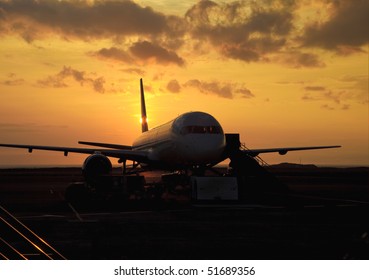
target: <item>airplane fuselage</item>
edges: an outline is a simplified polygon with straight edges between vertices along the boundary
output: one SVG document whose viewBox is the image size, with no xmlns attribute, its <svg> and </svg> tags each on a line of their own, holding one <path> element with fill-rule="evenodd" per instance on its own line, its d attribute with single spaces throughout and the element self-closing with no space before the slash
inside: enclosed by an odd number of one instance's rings
<svg viewBox="0 0 369 280">
<path fill-rule="evenodd" d="M 63 152 L 66 157 L 70 153 L 74 153 L 89 154 L 84 163 L 85 169 L 90 169 L 89 173 L 96 173 L 98 168 L 104 175 L 107 167 L 111 167 L 111 163 L 107 157 L 118 158 L 121 163 L 125 166 L 127 160 L 150 166 L 169 169 L 187 169 L 211 166 L 216 164 L 230 156 L 225 152 L 226 144 L 226 138 L 222 128 L 218 121 L 208 113 L 200 112 L 190 112 L 182 114 L 173 120 L 150 130 L 148 128 L 144 91 L 142 79 L 140 80 L 141 102 L 141 126 L 142 134 L 134 141 L 132 146 L 116 144 L 79 141 L 80 144 L 93 146 L 96 148 L 84 148 L 11 144 L 0 144 L 0 147 L 20 148 L 26 149 L 31 153 L 34 149 L 41 150 L 56 151 Z M 261 149 L 250 149 L 242 151 L 245 155 L 254 157 L 262 153 L 268 153 L 277 152 L 282 155 L 290 151 L 336 148 L 341 146 L 329 146 L 289 147 Z"/>
<path fill-rule="evenodd" d="M 226 143 L 223 129 L 217 120 L 209 114 L 201 112 L 189 112 L 183 114 L 171 121 L 141 134 L 134 142 L 132 146 L 132 151 L 144 151 L 148 153 L 148 159 L 153 162 L 163 162 L 169 165 L 174 165 L 193 166 L 219 162 L 222 158 Z"/>
</svg>

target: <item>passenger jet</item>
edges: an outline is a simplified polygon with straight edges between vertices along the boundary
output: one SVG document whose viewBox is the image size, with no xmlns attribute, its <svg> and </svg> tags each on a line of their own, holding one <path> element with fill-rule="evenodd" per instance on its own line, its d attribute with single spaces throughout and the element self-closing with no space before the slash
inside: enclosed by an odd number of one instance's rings
<svg viewBox="0 0 369 280">
<path fill-rule="evenodd" d="M 90 154 L 83 165 L 89 164 L 93 167 L 95 163 L 108 162 L 107 165 L 111 164 L 107 157 L 118 158 L 120 162 L 125 164 L 127 160 L 132 161 L 138 164 L 175 170 L 212 166 L 226 159 L 228 156 L 225 151 L 226 147 L 226 138 L 223 130 L 220 124 L 212 115 L 202 112 L 187 112 L 164 124 L 149 130 L 147 120 L 143 83 L 141 78 L 140 83 L 141 107 L 141 117 L 142 133 L 130 146 L 124 145 L 81 141 L 78 143 L 95 147 L 96 148 L 86 148 L 64 147 L 9 144 L 0 144 L 1 147 L 20 148 L 27 149 L 30 153 L 35 150 L 61 151 L 66 156 L 70 153 Z M 242 151 L 247 155 L 254 157 L 262 153 L 268 153 L 277 152 L 282 155 L 290 151 L 336 148 L 341 146 L 312 146 L 308 147 L 291 147 L 260 149 L 253 149 Z"/>
</svg>

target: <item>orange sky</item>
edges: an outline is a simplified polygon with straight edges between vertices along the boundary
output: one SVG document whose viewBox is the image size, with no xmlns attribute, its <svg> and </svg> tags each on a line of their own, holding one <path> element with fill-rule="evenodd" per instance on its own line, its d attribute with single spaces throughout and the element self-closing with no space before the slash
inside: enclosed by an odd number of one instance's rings
<svg viewBox="0 0 369 280">
<path fill-rule="evenodd" d="M 343 145 L 341 149 L 289 153 L 285 156 L 273 155 L 262 156 L 269 163 L 284 162 L 345 165 L 369 165 L 368 134 L 368 1 L 343 0 L 339 1 L 314 0 L 290 1 L 163 1 L 29 1 L 24 0 L 0 1 L 0 143 L 34 144 L 60 146 L 77 146 L 79 140 L 129 144 L 140 134 L 139 113 L 139 78 L 144 78 L 150 127 L 156 126 L 187 111 L 199 110 L 208 112 L 216 117 L 226 132 L 240 133 L 242 141 L 250 148 L 267 148 L 288 146 Z M 66 158 L 60 153 L 36 151 L 30 154 L 23 150 L 0 148 L 0 166 L 18 165 L 73 165 L 82 163 L 85 155 L 70 155 Z"/>
</svg>

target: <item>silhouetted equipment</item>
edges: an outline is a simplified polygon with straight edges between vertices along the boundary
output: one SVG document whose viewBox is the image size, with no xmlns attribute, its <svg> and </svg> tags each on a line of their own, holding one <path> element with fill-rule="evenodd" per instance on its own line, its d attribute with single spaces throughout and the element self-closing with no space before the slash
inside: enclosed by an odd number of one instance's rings
<svg viewBox="0 0 369 280">
<path fill-rule="evenodd" d="M 240 135 L 238 134 L 233 134 L 227 133 L 226 135 L 225 133 L 226 141 L 225 156 L 229 157 L 236 153 L 240 150 L 241 144 L 240 139 Z"/>
<path fill-rule="evenodd" d="M 5 207 L 0 206 L 0 258 L 12 260 L 25 259 L 23 260 L 32 259 L 66 259 L 66 258 L 34 232 L 4 208 Z"/>
<path fill-rule="evenodd" d="M 283 193 L 287 191 L 288 187 L 282 183 L 271 173 L 264 168 L 261 164 L 265 165 L 266 163 L 258 157 L 253 157 L 244 152 L 248 149 L 243 145 L 241 143 L 239 139 L 239 134 L 226 134 L 227 147 L 226 145 L 227 156 L 231 159 L 229 166 L 230 168 L 230 174 L 238 178 L 239 194 L 239 199 L 241 200 L 252 197 L 262 195 L 267 192 L 274 192 Z"/>
<path fill-rule="evenodd" d="M 104 179 L 104 175 L 107 175 L 111 173 L 112 169 L 112 165 L 109 159 L 105 156 L 101 154 L 94 154 L 89 156 L 88 156 L 84 162 L 82 169 L 82 172 L 86 182 L 89 184 L 97 185 L 101 184 L 105 184 Z"/>
<path fill-rule="evenodd" d="M 191 176 L 192 198 L 196 200 L 210 201 L 212 200 L 219 201 L 223 200 L 228 201 L 235 201 L 239 200 L 239 191 L 237 179 L 236 177 L 224 176 Z"/>
<path fill-rule="evenodd" d="M 267 164 L 261 159 L 256 156 L 252 157 L 247 152 L 247 148 L 240 143 L 240 134 L 226 134 L 226 147 L 224 157 L 231 159 L 227 173 L 217 172 L 215 176 L 210 174 L 205 175 L 205 170 L 201 173 L 192 171 L 192 176 L 186 173 L 181 172 L 177 172 L 162 174 L 160 183 L 151 184 L 147 183 L 144 176 L 138 176 L 138 174 L 127 173 L 127 169 L 123 168 L 123 174 L 112 174 L 112 165 L 110 161 L 106 156 L 99 154 L 93 154 L 86 159 L 83 165 L 83 170 L 84 182 L 79 182 L 73 183 L 68 187 L 65 195 L 65 199 L 75 205 L 82 205 L 86 202 L 114 199 L 114 201 L 133 199 L 160 199 L 164 193 L 175 194 L 184 194 L 188 196 L 188 200 L 205 201 L 215 200 L 232 201 L 258 200 L 262 197 L 270 193 L 275 193 L 284 194 L 288 190 L 287 186 L 283 184 L 272 174 L 263 167 Z"/>
<path fill-rule="evenodd" d="M 177 175 L 167 181 L 163 180 L 161 187 L 157 184 L 148 187 L 143 178 L 127 176 L 139 171 L 135 167 L 142 166 L 159 170 L 178 171 L 188 176 L 191 172 L 193 176 L 205 178 L 199 180 L 205 189 L 209 190 L 211 178 L 206 182 L 206 171 L 211 170 L 220 177 L 225 176 L 238 178 L 240 193 L 253 194 L 271 190 L 275 191 L 278 184 L 277 179 L 260 166 L 265 164 L 257 155 L 264 153 L 278 153 L 282 155 L 290 151 L 337 148 L 341 146 L 286 147 L 262 149 L 248 149 L 240 143 L 239 134 L 225 134 L 219 122 L 210 114 L 198 111 L 185 113 L 162 125 L 149 130 L 148 125 L 143 82 L 140 78 L 141 120 L 142 134 L 134 140 L 131 146 L 118 144 L 82 141 L 78 143 L 96 147 L 90 148 L 64 147 L 14 144 L 0 144 L 0 147 L 27 149 L 30 153 L 34 150 L 39 150 L 63 152 L 65 157 L 70 153 L 89 154 L 83 165 L 84 183 L 74 183 L 68 187 L 65 196 L 67 200 L 72 202 L 85 201 L 92 197 L 100 198 L 117 197 L 128 197 L 132 195 L 138 197 L 138 193 L 142 192 L 142 196 L 149 196 L 148 193 L 160 193 L 159 191 L 147 192 L 150 188 L 167 188 L 168 192 L 172 189 L 180 189 Z M 213 167 L 229 158 L 231 162 L 230 166 L 233 170 L 228 174 L 222 174 Z M 112 175 L 112 166 L 108 157 L 118 159 L 118 163 L 123 163 L 123 175 Z M 127 171 L 126 161 L 133 161 L 133 170 Z M 191 180 L 188 178 L 179 183 L 190 185 Z M 279 184 L 281 190 L 284 188 Z M 218 189 L 221 194 L 222 189 Z"/>
<path fill-rule="evenodd" d="M 90 200 L 104 200 L 113 198 L 126 200 L 129 198 L 153 198 L 157 199 L 165 192 L 173 194 L 184 193 L 188 195 L 188 199 L 199 200 L 237 200 L 242 201 L 260 197 L 267 193 L 283 193 L 287 191 L 287 186 L 283 184 L 272 174 L 263 167 L 266 163 L 261 159 L 256 156 L 250 156 L 246 147 L 241 144 L 239 134 L 225 134 L 226 140 L 226 148 L 223 156 L 230 159 L 229 170 L 225 173 L 216 172 L 217 176 L 211 175 L 205 175 L 205 169 L 201 171 L 192 170 L 192 176 L 184 172 L 177 172 L 162 174 L 160 183 L 156 184 L 147 184 L 144 176 L 138 176 L 138 174 L 126 173 L 127 169 L 123 168 L 123 174 L 112 174 L 112 165 L 109 159 L 105 156 L 101 154 L 94 154 L 89 156 L 84 162 L 82 171 L 85 181 L 83 182 L 72 183 L 67 189 L 65 196 L 66 200 L 74 204 L 82 204 Z"/>
</svg>

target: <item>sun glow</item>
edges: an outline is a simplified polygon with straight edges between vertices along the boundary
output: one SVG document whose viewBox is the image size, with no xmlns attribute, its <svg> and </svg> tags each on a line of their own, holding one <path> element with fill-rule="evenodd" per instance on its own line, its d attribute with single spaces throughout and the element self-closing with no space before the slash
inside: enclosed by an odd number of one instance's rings
<svg viewBox="0 0 369 280">
<path fill-rule="evenodd" d="M 144 123 L 148 123 L 148 118 L 142 119 L 144 118 L 140 118 L 140 124 Z"/>
<path fill-rule="evenodd" d="M 223 2 L 185 1 L 122 1 L 101 3 L 97 1 L 79 2 L 67 1 L 32 1 L 23 7 L 16 1 L 0 1 L 1 18 L 0 41 L 0 143 L 10 143 L 71 146 L 82 140 L 129 144 L 142 132 L 137 121 L 140 117 L 139 90 L 139 79 L 143 77 L 147 110 L 153 128 L 186 112 L 197 111 L 208 112 L 218 120 L 226 133 L 238 133 L 249 148 L 266 148 L 279 146 L 342 145 L 342 149 L 313 152 L 289 153 L 285 157 L 266 155 L 269 163 L 284 161 L 299 161 L 316 163 L 329 161 L 341 164 L 368 164 L 368 54 L 367 27 L 360 22 L 367 22 L 368 1 L 347 1 L 342 5 L 329 5 L 323 0 L 302 1 L 297 5 L 287 1 L 266 7 L 265 1 L 256 1 L 250 6 L 248 1 Z M 44 156 L 37 162 L 37 152 L 30 157 L 22 151 L 7 152 L 1 149 L 0 164 L 30 162 L 46 164 L 62 162 L 59 155 Z M 69 155 L 67 159 L 72 164 L 81 162 L 79 156 Z M 50 22 L 50 12 L 58 16 L 57 20 Z M 131 20 L 140 16 L 140 20 Z M 344 30 L 337 32 L 344 25 Z"/>
</svg>

